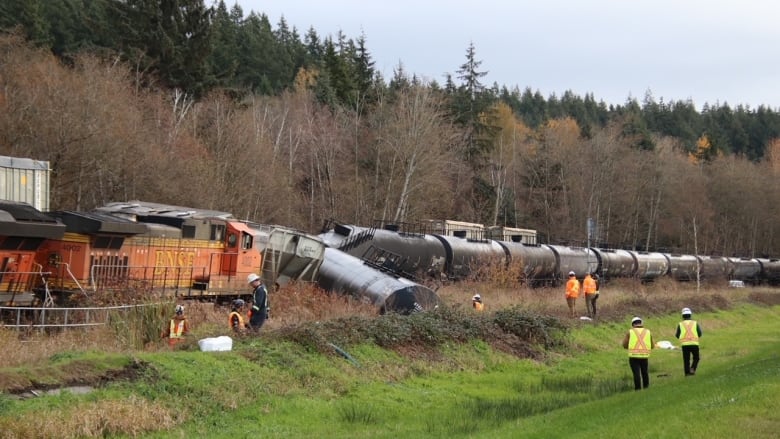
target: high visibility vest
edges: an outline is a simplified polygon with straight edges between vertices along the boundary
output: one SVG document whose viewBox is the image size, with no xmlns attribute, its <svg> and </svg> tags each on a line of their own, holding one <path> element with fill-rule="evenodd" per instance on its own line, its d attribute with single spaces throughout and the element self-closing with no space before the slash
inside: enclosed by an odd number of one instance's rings
<svg viewBox="0 0 780 439">
<path fill-rule="evenodd" d="M 651 349 L 651 332 L 645 328 L 631 328 L 629 332 L 628 355 L 631 358 L 649 358 Z"/>
<path fill-rule="evenodd" d="M 680 336 L 678 337 L 681 341 L 681 346 L 699 345 L 699 338 L 697 328 L 697 322 L 693 320 L 684 320 L 679 323 L 680 332 Z"/>
<path fill-rule="evenodd" d="M 579 295 L 580 285 L 579 281 L 575 278 L 571 278 L 571 279 L 567 281 L 566 288 L 566 297 L 577 298 Z"/>
<path fill-rule="evenodd" d="M 235 311 L 233 311 L 229 314 L 228 323 L 229 327 L 233 330 L 232 321 L 233 323 L 233 318 L 235 315 L 238 319 L 239 325 L 238 330 L 241 330 L 245 328 L 244 320 L 241 314 Z"/>
<path fill-rule="evenodd" d="M 595 279 L 594 279 L 590 276 L 586 276 L 583 282 L 583 291 L 585 295 L 594 294 L 595 294 L 596 290 L 596 284 Z"/>
<path fill-rule="evenodd" d="M 483 311 L 484 305 L 482 302 L 478 302 L 474 301 L 473 304 L 474 308 L 478 311 Z"/>
<path fill-rule="evenodd" d="M 179 320 L 175 319 L 171 319 L 170 321 L 169 334 L 169 338 L 174 339 L 182 338 L 184 332 L 185 326 L 185 319 L 181 319 Z"/>
</svg>

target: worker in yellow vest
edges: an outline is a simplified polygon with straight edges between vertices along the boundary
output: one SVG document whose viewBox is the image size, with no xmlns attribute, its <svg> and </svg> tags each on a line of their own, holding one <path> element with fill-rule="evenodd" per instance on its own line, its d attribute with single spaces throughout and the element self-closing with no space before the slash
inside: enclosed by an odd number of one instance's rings
<svg viewBox="0 0 780 439">
<path fill-rule="evenodd" d="M 170 320 L 167 328 L 163 332 L 162 336 L 168 338 L 169 347 L 173 349 L 175 345 L 183 341 L 189 332 L 189 324 L 187 319 L 184 315 L 184 307 L 181 305 L 177 305 L 175 309 L 175 315 Z"/>
<path fill-rule="evenodd" d="M 484 304 L 482 301 L 480 294 L 475 294 L 472 298 L 472 305 L 475 310 L 479 312 L 483 311 L 484 309 Z"/>
<path fill-rule="evenodd" d="M 654 345 L 653 339 L 650 330 L 644 328 L 641 317 L 634 317 L 631 322 L 632 326 L 626 334 L 622 343 L 624 348 L 628 350 L 629 363 L 633 376 L 635 390 L 649 387 L 649 357 Z"/>
<path fill-rule="evenodd" d="M 699 362 L 699 339 L 702 335 L 702 330 L 700 325 L 696 320 L 692 320 L 692 313 L 690 308 L 685 307 L 681 312 L 683 320 L 679 323 L 676 329 L 676 336 L 681 342 L 685 376 L 695 375 Z"/>
</svg>

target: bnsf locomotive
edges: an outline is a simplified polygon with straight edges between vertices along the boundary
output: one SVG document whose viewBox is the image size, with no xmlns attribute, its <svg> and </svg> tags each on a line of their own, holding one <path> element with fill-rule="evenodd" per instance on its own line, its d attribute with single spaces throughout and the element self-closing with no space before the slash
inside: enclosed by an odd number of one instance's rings
<svg viewBox="0 0 780 439">
<path fill-rule="evenodd" d="M 5 304 L 60 303 L 90 296 L 94 292 L 150 293 L 165 297 L 197 298 L 225 301 L 247 293 L 246 278 L 251 273 L 262 273 L 271 285 L 293 280 L 313 281 L 324 250 L 318 240 L 284 228 L 265 226 L 235 219 L 228 213 L 141 202 L 112 203 L 91 212 L 58 211 L 43 214 L 26 204 L 1 201 L 0 208 L 3 229 L 0 233 L 3 265 L 1 272 L 3 300 Z"/>
</svg>

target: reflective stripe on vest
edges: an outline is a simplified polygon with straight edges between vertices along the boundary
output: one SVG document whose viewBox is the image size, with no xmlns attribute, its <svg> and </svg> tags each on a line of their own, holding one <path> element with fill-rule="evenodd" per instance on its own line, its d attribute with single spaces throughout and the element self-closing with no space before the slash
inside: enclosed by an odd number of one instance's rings
<svg viewBox="0 0 780 439">
<path fill-rule="evenodd" d="M 630 328 L 630 336 L 628 346 L 628 356 L 632 358 L 648 358 L 650 355 L 651 335 L 650 331 L 645 328 Z"/>
<path fill-rule="evenodd" d="M 178 320 L 178 324 L 176 319 L 171 319 L 170 324 L 169 335 L 170 339 L 181 338 L 184 330 L 184 325 L 185 321 L 184 319 Z"/>
<path fill-rule="evenodd" d="M 240 313 L 236 312 L 237 311 L 232 311 L 229 315 L 228 323 L 230 328 L 232 329 L 233 327 L 232 322 L 233 324 L 233 317 L 234 315 L 238 317 L 239 326 L 238 329 L 243 329 L 245 325 L 244 326 L 244 322 L 243 318 Z"/>
<path fill-rule="evenodd" d="M 680 335 L 681 345 L 684 346 L 695 345 L 699 345 L 699 340 L 697 328 L 697 322 L 693 320 L 685 320 L 680 322 Z"/>
</svg>

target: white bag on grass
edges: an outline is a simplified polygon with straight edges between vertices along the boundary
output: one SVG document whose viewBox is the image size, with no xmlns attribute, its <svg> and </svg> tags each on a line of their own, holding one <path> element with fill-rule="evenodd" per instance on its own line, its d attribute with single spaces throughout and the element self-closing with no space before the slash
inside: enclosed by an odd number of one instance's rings
<svg viewBox="0 0 780 439">
<path fill-rule="evenodd" d="M 221 336 L 219 337 L 202 339 L 197 342 L 199 346 L 201 351 L 205 352 L 220 351 L 231 351 L 233 341 L 231 337 L 225 336 Z"/>
</svg>

